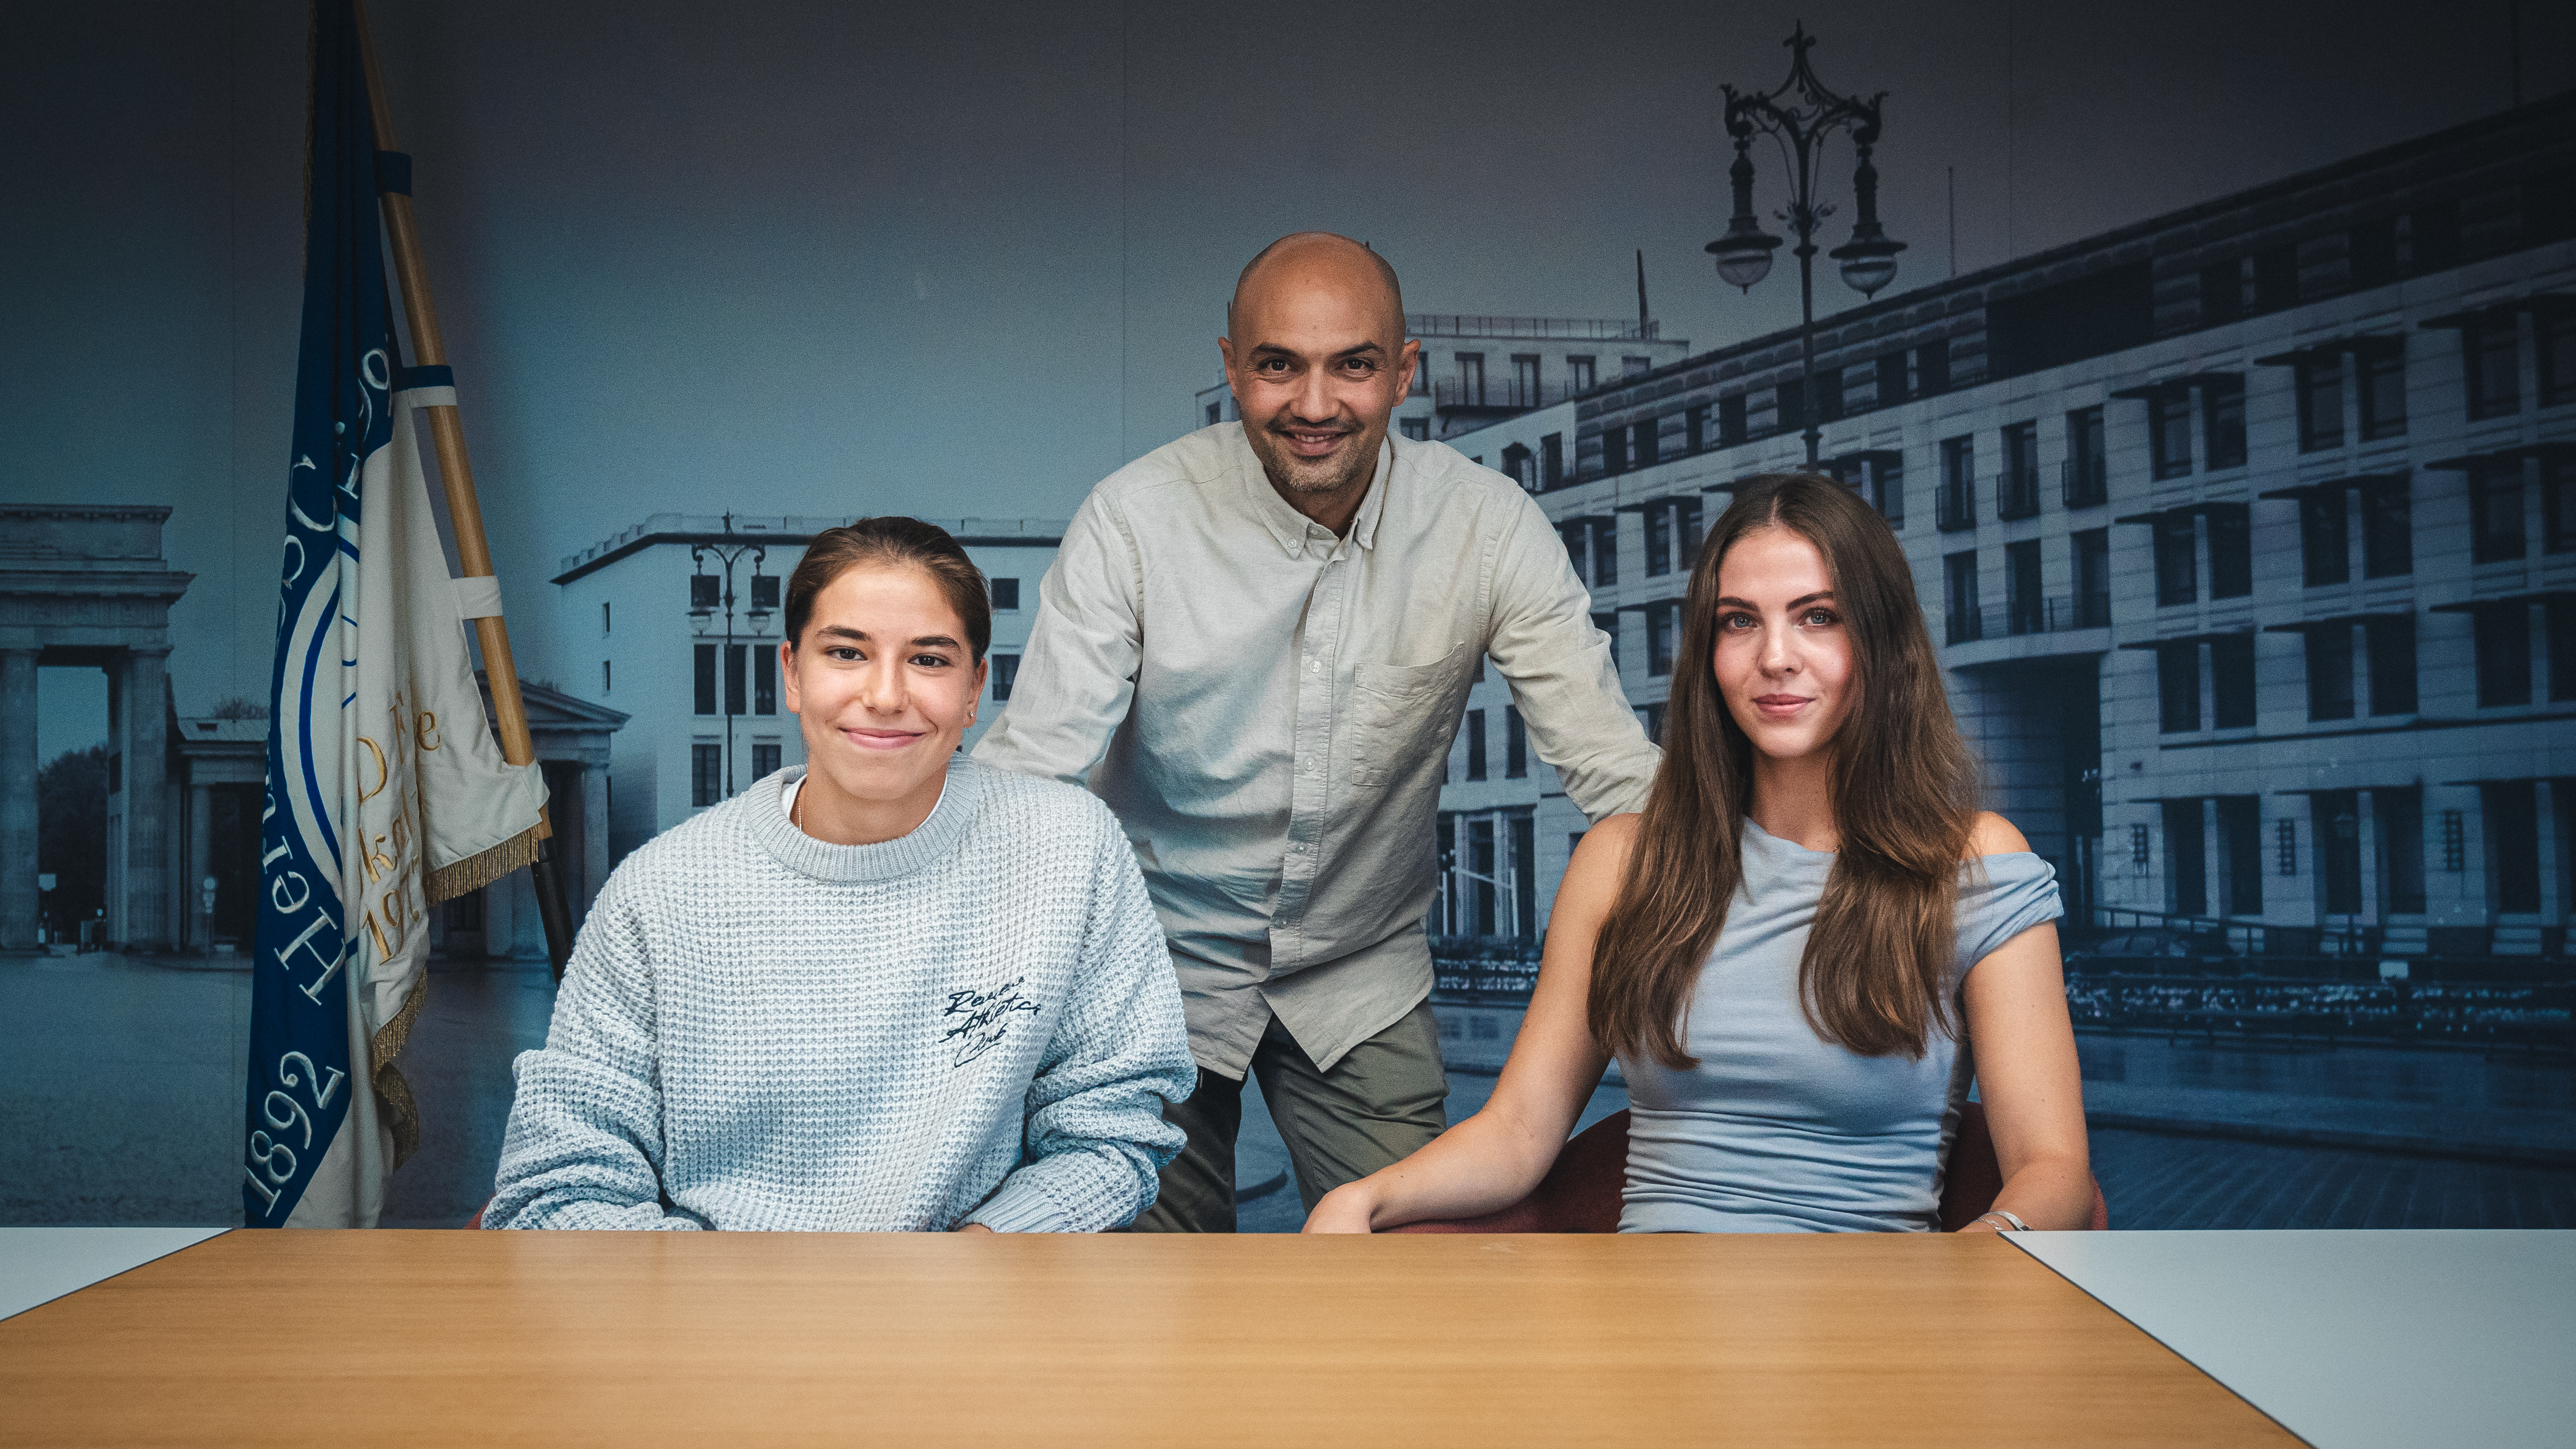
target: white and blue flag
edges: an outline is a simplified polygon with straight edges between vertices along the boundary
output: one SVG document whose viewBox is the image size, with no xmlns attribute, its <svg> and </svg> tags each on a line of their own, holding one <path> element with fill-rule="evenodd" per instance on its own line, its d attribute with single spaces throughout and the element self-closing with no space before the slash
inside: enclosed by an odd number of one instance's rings
<svg viewBox="0 0 2576 1449">
<path fill-rule="evenodd" d="M 423 1000 L 429 907 L 533 861 L 545 793 L 538 767 L 506 764 L 488 729 L 467 646 L 464 618 L 498 612 L 495 582 L 449 577 L 413 427 L 413 408 L 455 402 L 444 368 L 401 375 L 386 284 L 377 196 L 379 171 L 397 178 L 408 164 L 376 149 L 352 0 L 319 0 L 314 9 L 305 286 L 267 768 L 246 1119 L 243 1203 L 249 1226 L 375 1226 L 390 1173 L 418 1140 L 418 1111 L 394 1063 Z"/>
</svg>

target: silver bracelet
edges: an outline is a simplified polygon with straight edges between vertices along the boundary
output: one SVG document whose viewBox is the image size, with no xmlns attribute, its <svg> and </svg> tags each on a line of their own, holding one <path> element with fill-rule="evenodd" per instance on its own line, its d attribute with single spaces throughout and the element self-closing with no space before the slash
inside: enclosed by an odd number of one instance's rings
<svg viewBox="0 0 2576 1449">
<path fill-rule="evenodd" d="M 2029 1225 L 2009 1210 L 1994 1209 L 1980 1215 L 1978 1222 L 1991 1218 L 2000 1218 L 2007 1225 L 2007 1230 L 2023 1232 L 2031 1231 Z"/>
</svg>

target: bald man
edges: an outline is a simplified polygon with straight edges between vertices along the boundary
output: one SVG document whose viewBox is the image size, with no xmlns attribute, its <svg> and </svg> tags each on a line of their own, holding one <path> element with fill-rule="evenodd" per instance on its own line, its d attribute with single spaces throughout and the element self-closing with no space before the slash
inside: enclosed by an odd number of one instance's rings
<svg viewBox="0 0 2576 1449">
<path fill-rule="evenodd" d="M 1241 416 L 1166 445 L 1100 482 L 1075 516 L 1040 590 L 1038 612 L 1009 703 L 975 752 L 985 764 L 1087 784 L 1116 810 L 1136 850 L 1175 959 L 1200 1076 L 1194 1095 L 1166 1113 L 1189 1137 L 1136 1230 L 1234 1231 L 1234 1153 L 1244 1077 L 1256 1074 L 1310 1211 L 1323 1193 L 1409 1155 L 1444 1129 L 1446 1084 L 1428 997 L 1434 977 L 1423 926 L 1437 880 L 1433 839 L 1445 762 L 1469 686 L 1489 658 L 1509 683 L 1533 744 L 1591 819 L 1642 808 L 1659 758 L 1625 702 L 1606 640 L 1550 522 L 1516 484 L 1440 443 L 1390 438 L 1387 424 L 1418 366 L 1393 268 L 1371 250 L 1336 234 L 1300 233 L 1271 244 L 1241 273 L 1219 349 Z"/>
</svg>

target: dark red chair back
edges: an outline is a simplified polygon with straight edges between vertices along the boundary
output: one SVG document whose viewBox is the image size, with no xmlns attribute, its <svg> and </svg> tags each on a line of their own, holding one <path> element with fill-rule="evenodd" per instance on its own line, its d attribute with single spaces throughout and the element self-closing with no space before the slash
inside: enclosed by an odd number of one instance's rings
<svg viewBox="0 0 2576 1449">
<path fill-rule="evenodd" d="M 1629 1113 L 1623 1109 L 1571 1138 L 1537 1189 L 1520 1202 L 1482 1217 L 1411 1223 L 1387 1230 L 1399 1233 L 1609 1233 L 1617 1231 L 1624 1181 Z M 2002 1186 L 2002 1175 L 1981 1105 L 1964 1103 L 1948 1162 L 1938 1214 L 1941 1230 L 1955 1232 L 1989 1211 Z M 2107 1204 L 2096 1184 L 2091 1229 L 2108 1229 Z"/>
</svg>

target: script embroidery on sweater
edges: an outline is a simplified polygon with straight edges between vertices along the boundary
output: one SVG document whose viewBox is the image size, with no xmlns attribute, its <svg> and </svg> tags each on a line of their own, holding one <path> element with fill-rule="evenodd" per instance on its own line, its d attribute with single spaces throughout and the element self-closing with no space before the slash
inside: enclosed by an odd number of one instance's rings
<svg viewBox="0 0 2576 1449">
<path fill-rule="evenodd" d="M 941 1042 L 957 1044 L 951 1067 L 963 1067 L 1002 1041 L 1016 1013 L 1037 1013 L 1038 1005 L 1020 995 L 1021 978 L 1016 978 L 988 993 L 966 990 L 951 992 L 941 1018 L 959 1018 L 941 1036 Z"/>
</svg>

